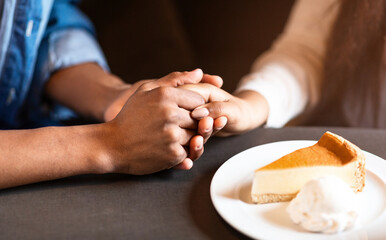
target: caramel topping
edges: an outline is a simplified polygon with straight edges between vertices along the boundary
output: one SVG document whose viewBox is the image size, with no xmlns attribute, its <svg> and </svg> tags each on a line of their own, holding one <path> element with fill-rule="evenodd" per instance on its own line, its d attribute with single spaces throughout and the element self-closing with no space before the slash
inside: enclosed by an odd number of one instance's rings
<svg viewBox="0 0 386 240">
<path fill-rule="evenodd" d="M 291 168 L 313 166 L 342 166 L 356 160 L 358 151 L 361 151 L 356 146 L 340 137 L 327 131 L 315 145 L 297 150 L 280 158 L 280 159 L 257 170 L 257 171 L 264 170 L 271 170 Z"/>
</svg>

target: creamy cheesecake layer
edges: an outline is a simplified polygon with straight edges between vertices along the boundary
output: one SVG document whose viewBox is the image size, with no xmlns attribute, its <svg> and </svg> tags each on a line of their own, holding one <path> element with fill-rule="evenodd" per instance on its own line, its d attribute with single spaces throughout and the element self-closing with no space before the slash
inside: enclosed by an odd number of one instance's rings
<svg viewBox="0 0 386 240">
<path fill-rule="evenodd" d="M 252 189 L 252 197 L 257 194 L 293 194 L 298 192 L 303 185 L 312 179 L 330 175 L 337 176 L 347 183 L 351 187 L 355 188 L 356 178 L 357 164 L 354 162 L 339 167 L 331 166 L 326 166 L 304 167 L 287 169 L 273 170 L 261 171 L 255 172 Z"/>
</svg>

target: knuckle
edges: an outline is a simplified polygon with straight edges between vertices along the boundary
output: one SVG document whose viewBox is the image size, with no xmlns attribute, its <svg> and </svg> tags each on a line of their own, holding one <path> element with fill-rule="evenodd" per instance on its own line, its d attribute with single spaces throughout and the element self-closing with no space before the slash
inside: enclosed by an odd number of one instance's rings
<svg viewBox="0 0 386 240">
<path fill-rule="evenodd" d="M 187 155 L 184 149 L 178 144 L 172 144 L 169 146 L 170 154 L 170 155 L 172 159 L 175 163 L 178 163 L 184 159 Z"/>
<path fill-rule="evenodd" d="M 173 143 L 178 142 L 180 139 L 180 135 L 179 135 L 177 127 L 168 127 L 164 129 L 165 140 L 168 142 Z"/>
<path fill-rule="evenodd" d="M 186 73 L 184 72 L 173 72 L 168 75 L 168 78 L 170 82 L 169 82 L 173 87 L 177 87 L 182 85 L 184 84 L 184 80 L 183 79 L 184 75 L 186 75 Z"/>
<path fill-rule="evenodd" d="M 159 90 L 160 96 L 163 98 L 168 98 L 169 94 L 170 96 L 171 88 L 169 87 L 160 87 Z"/>
<path fill-rule="evenodd" d="M 219 114 L 223 113 L 223 104 L 220 102 L 212 102 L 212 103 L 208 105 L 208 109 L 210 113 Z"/>
<path fill-rule="evenodd" d="M 169 77 L 173 78 L 177 78 L 177 77 L 181 76 L 181 72 L 176 71 L 171 73 L 170 72 Z"/>
<path fill-rule="evenodd" d="M 138 88 L 139 90 L 148 91 L 150 89 L 152 89 L 153 85 L 153 81 L 150 81 L 142 80 L 136 83 L 136 85 L 137 83 L 139 87 Z"/>
<path fill-rule="evenodd" d="M 178 113 L 172 108 L 168 106 L 163 106 L 161 110 L 161 118 L 168 123 L 175 122 L 178 120 Z"/>
<path fill-rule="evenodd" d="M 184 82 L 182 78 L 176 78 L 174 83 L 172 84 L 176 87 L 184 85 Z"/>
<path fill-rule="evenodd" d="M 156 98 L 156 100 L 161 102 L 167 100 L 169 98 L 170 90 L 168 87 L 159 87 L 154 90 L 155 100 Z"/>
</svg>

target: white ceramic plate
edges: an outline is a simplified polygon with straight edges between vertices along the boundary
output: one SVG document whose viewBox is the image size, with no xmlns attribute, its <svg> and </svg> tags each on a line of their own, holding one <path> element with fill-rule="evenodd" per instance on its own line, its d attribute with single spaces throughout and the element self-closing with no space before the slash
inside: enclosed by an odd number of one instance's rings
<svg viewBox="0 0 386 240">
<path fill-rule="evenodd" d="M 280 157 L 297 149 L 309 146 L 315 143 L 315 141 L 282 141 L 263 145 L 248 149 L 234 156 L 224 163 L 217 171 L 212 180 L 210 191 L 212 201 L 219 214 L 232 226 L 249 237 L 260 239 L 294 239 L 298 240 L 309 239 L 317 240 L 324 239 L 354 240 L 355 239 L 386 239 L 386 161 L 370 153 L 364 151 L 366 158 L 366 185 L 362 193 L 360 193 L 361 208 L 356 226 L 354 228 L 338 234 L 331 234 L 311 233 L 304 230 L 292 222 L 285 210 L 289 203 L 252 204 L 250 194 L 254 170 L 272 162 Z"/>
</svg>

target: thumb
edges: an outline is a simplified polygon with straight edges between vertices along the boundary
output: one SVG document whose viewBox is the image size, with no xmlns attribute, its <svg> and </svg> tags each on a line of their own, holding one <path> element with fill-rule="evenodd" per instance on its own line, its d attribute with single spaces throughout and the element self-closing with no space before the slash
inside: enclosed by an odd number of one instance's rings
<svg viewBox="0 0 386 240">
<path fill-rule="evenodd" d="M 198 107 L 191 112 L 191 117 L 197 120 L 200 120 L 208 116 L 214 118 L 212 119 L 216 119 L 220 117 L 226 117 L 228 120 L 232 114 L 233 110 L 231 104 L 228 102 L 218 101 L 214 101 L 216 102 L 211 102 L 204 105 Z"/>
<path fill-rule="evenodd" d="M 162 87 L 177 87 L 186 84 L 193 84 L 198 83 L 202 80 L 203 76 L 203 71 L 200 69 L 195 69 L 195 70 L 187 72 L 174 72 L 167 75 L 166 76 L 145 85 L 146 90 L 151 90 L 155 88 Z"/>
<path fill-rule="evenodd" d="M 208 83 L 213 85 L 219 88 L 221 88 L 223 84 L 223 80 L 220 76 L 207 74 L 204 74 L 202 79 L 201 82 L 202 83 Z"/>
</svg>

